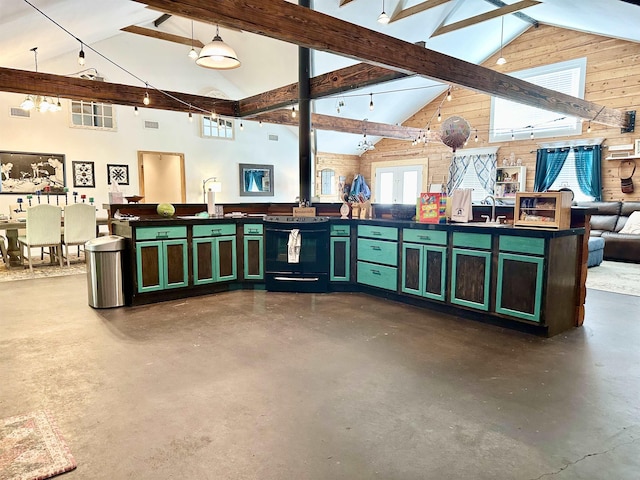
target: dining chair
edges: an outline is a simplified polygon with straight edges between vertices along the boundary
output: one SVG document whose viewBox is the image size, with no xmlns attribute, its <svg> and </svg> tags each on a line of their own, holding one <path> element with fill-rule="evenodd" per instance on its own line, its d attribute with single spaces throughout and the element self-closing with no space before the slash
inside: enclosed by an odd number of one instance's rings
<svg viewBox="0 0 640 480">
<path fill-rule="evenodd" d="M 96 237 L 96 211 L 95 206 L 84 203 L 79 203 L 64 206 L 64 218 L 63 241 L 67 263 L 70 267 L 69 246 L 78 245 L 78 256 L 80 256 L 80 246 L 84 246 L 87 241 Z M 85 262 L 86 260 L 86 252 L 85 254 Z"/>
<path fill-rule="evenodd" d="M 8 270 L 10 267 L 10 260 L 8 256 L 7 249 L 7 244 L 6 239 L 5 237 L 0 235 L 0 254 Z"/>
<path fill-rule="evenodd" d="M 43 204 L 27 208 L 26 235 L 17 237 L 20 248 L 21 263 L 24 264 L 25 254 L 27 255 L 30 272 L 33 272 L 33 268 L 31 256 L 31 248 L 44 247 L 49 247 L 49 255 L 53 261 L 55 253 L 54 248 L 56 248 L 59 262 L 61 267 L 63 266 L 62 253 L 62 244 L 60 231 L 60 227 L 62 216 L 62 209 L 58 206 Z"/>
</svg>

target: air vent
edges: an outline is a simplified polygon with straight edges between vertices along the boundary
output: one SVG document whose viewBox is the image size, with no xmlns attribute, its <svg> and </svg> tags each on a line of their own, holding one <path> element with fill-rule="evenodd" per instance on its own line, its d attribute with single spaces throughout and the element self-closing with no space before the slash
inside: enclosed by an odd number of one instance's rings
<svg viewBox="0 0 640 480">
<path fill-rule="evenodd" d="M 269 134 L 268 137 L 269 140 L 272 141 L 278 141 L 278 135 L 273 134 Z"/>
<path fill-rule="evenodd" d="M 151 129 L 159 129 L 159 122 L 155 121 L 145 121 L 144 124 L 144 128 Z"/>
<path fill-rule="evenodd" d="M 30 111 L 17 107 L 11 107 L 10 110 L 10 115 L 11 117 L 24 118 L 30 118 Z"/>
</svg>

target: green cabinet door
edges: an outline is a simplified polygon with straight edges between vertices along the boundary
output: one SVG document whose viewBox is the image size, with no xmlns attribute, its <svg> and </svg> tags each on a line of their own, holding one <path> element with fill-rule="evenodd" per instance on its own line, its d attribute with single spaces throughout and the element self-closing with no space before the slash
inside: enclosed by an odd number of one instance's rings
<svg viewBox="0 0 640 480">
<path fill-rule="evenodd" d="M 215 260 L 216 270 L 216 282 L 228 281 L 237 279 L 237 260 L 236 237 L 235 235 L 231 236 L 215 237 L 216 256 Z"/>
<path fill-rule="evenodd" d="M 163 240 L 136 242 L 137 291 L 141 293 L 164 290 L 163 289 L 185 287 L 188 283 L 188 270 L 187 239 L 176 239 L 174 240 Z"/>
<path fill-rule="evenodd" d="M 245 235 L 243 239 L 243 272 L 245 280 L 264 280 L 264 237 L 261 235 Z"/>
<path fill-rule="evenodd" d="M 440 246 L 403 243 L 402 254 L 402 291 L 410 294 L 417 295 L 436 300 L 444 301 L 446 289 L 446 268 L 447 262 L 446 247 Z"/>
<path fill-rule="evenodd" d="M 350 279 L 350 237 L 336 236 L 330 238 L 330 281 L 337 282 L 348 282 Z"/>
<path fill-rule="evenodd" d="M 531 321 L 540 322 L 541 303 L 543 286 L 544 258 L 526 255 L 500 252 L 498 258 L 497 288 L 496 299 L 496 312 Z"/>
<path fill-rule="evenodd" d="M 193 255 L 193 265 L 194 285 L 202 285 L 217 282 L 237 279 L 236 258 L 236 235 L 232 236 L 212 237 L 194 238 L 192 247 Z"/>
<path fill-rule="evenodd" d="M 452 248 L 451 286 L 450 299 L 451 303 L 476 309 L 485 311 L 489 311 L 490 262 L 491 260 L 491 251 L 485 251 L 475 250 L 460 248 Z"/>
</svg>

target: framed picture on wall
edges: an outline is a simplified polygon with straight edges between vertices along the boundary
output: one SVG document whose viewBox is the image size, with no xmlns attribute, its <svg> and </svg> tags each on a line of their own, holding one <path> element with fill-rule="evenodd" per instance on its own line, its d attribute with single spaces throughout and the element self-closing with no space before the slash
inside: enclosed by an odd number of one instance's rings
<svg viewBox="0 0 640 480">
<path fill-rule="evenodd" d="M 48 188 L 49 193 L 62 193 L 66 185 L 65 178 L 65 155 L 59 154 L 0 151 L 0 172 L 1 176 L 0 193 L 7 194 L 32 194 L 38 191 L 44 191 Z"/>
<path fill-rule="evenodd" d="M 84 161 L 72 161 L 73 181 L 73 188 L 95 188 L 95 183 L 94 162 Z"/>
<path fill-rule="evenodd" d="M 274 196 L 273 173 L 273 165 L 243 164 L 239 164 L 239 191 L 240 196 Z"/>
<path fill-rule="evenodd" d="M 129 169 L 128 165 L 107 164 L 107 181 L 110 186 L 114 181 L 120 185 L 129 185 Z"/>
</svg>

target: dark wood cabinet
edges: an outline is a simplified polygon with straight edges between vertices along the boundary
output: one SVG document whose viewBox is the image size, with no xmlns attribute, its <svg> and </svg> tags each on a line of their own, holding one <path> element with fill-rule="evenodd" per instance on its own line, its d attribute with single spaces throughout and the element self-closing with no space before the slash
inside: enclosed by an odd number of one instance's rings
<svg viewBox="0 0 640 480">
<path fill-rule="evenodd" d="M 451 284 L 450 299 L 451 303 L 479 310 L 489 311 L 491 268 L 491 234 L 453 232 L 453 240 L 451 274 Z"/>
<path fill-rule="evenodd" d="M 403 229 L 402 260 L 402 292 L 441 301 L 446 300 L 447 256 L 447 236 L 445 232 Z"/>
</svg>

